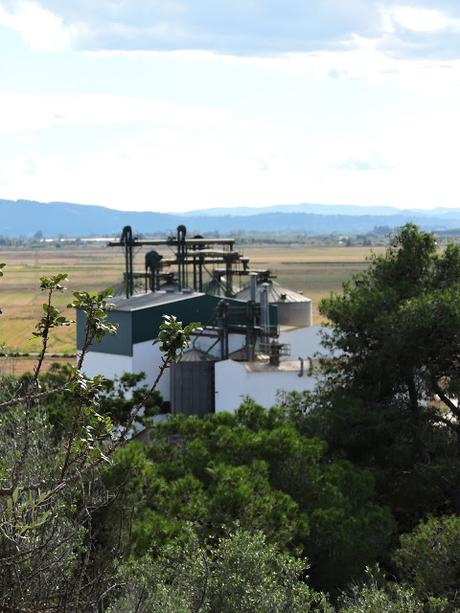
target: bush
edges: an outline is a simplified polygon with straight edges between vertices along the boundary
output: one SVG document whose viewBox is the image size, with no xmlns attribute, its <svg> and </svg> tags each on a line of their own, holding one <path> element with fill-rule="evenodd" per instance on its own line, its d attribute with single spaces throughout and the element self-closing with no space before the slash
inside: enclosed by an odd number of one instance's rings
<svg viewBox="0 0 460 613">
<path fill-rule="evenodd" d="M 110 609 L 110 613 L 130 613 L 134 611 L 141 613 L 190 613 L 197 611 L 212 613 L 279 613 L 283 611 L 291 613 L 333 613 L 324 595 L 311 590 L 301 578 L 306 570 L 306 563 L 278 550 L 276 546 L 268 544 L 262 532 L 251 533 L 238 530 L 218 540 L 214 546 L 201 547 L 192 532 L 188 544 L 175 543 L 165 547 L 157 559 L 147 557 L 124 567 L 120 574 L 120 587 L 123 593 Z"/>
<path fill-rule="evenodd" d="M 420 598 L 426 599 L 430 597 L 447 599 L 451 607 L 460 607 L 460 516 L 453 516 L 433 517 L 419 524 L 412 532 L 401 537 L 401 546 L 395 555 L 395 561 L 402 578 L 414 587 L 415 591 Z"/>
</svg>

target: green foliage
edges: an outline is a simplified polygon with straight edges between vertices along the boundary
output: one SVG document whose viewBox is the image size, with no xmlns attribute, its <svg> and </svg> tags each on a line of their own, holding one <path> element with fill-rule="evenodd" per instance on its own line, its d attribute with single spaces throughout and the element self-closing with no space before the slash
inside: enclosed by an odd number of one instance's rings
<svg viewBox="0 0 460 613">
<path fill-rule="evenodd" d="M 412 417 L 404 403 L 398 402 L 371 404 L 347 391 L 332 389 L 323 389 L 316 396 L 295 393 L 286 395 L 283 399 L 283 405 L 295 422 L 299 430 L 307 436 L 324 438 L 328 445 L 328 453 L 331 458 L 346 458 L 356 466 L 364 467 L 374 475 L 377 499 L 392 509 L 398 521 L 401 531 L 408 531 L 428 513 L 445 513 L 452 505 L 452 489 L 458 477 L 459 465 L 457 456 L 455 432 L 440 423 L 436 415 L 429 411 L 423 413 L 420 425 L 420 433 L 426 460 L 418 463 L 413 454 L 413 440 Z"/>
<path fill-rule="evenodd" d="M 163 372 L 173 360 L 177 360 L 188 342 L 190 329 L 183 330 L 179 322 L 164 322 L 162 343 L 168 350 L 154 384 L 130 406 L 118 429 L 114 429 L 109 409 L 101 413 L 101 397 L 111 391 L 101 376 L 87 378 L 79 371 L 85 355 L 92 342 L 116 331 L 114 324 L 107 322 L 110 290 L 95 294 L 75 291 L 72 307 L 82 309 L 86 315 L 84 341 L 77 368 L 69 367 L 63 372 L 53 371 L 49 377 L 39 374 L 46 352 L 50 331 L 55 327 L 71 324 L 52 303 L 53 293 L 64 291 L 65 274 L 41 278 L 41 290 L 46 291 L 48 300 L 43 307 L 44 314 L 37 324 L 35 334 L 42 338 L 42 347 L 34 372 L 21 379 L 17 388 L 7 379 L 6 398 L 1 404 L 0 471 L 0 608 L 19 610 L 29 606 L 41 609 L 86 611 L 98 609 L 98 601 L 107 587 L 102 578 L 106 572 L 112 573 L 117 557 L 99 563 L 92 525 L 96 510 L 108 506 L 109 500 L 98 477 L 103 463 L 109 463 L 112 453 L 124 443 L 138 413 L 145 405 L 150 411 L 155 398 L 155 389 Z M 137 384 L 139 379 L 126 377 L 126 389 Z M 112 543 L 111 554 L 119 548 Z"/>
<path fill-rule="evenodd" d="M 306 570 L 306 563 L 289 555 L 269 544 L 262 532 L 250 533 L 240 529 L 219 539 L 215 545 L 200 546 L 198 539 L 191 534 L 187 543 L 172 543 L 163 549 L 156 559 L 146 558 L 128 565 L 121 571 L 120 576 L 123 594 L 110 609 L 111 613 L 130 613 L 135 610 L 141 613 L 191 613 L 197 611 L 212 613 L 278 613 L 286 610 L 291 613 L 328 612 L 332 610 L 325 597 L 311 590 L 301 578 Z"/>
<path fill-rule="evenodd" d="M 443 379 L 456 380 L 458 369 L 455 356 L 460 352 L 460 337 L 457 332 L 460 325 L 460 248 L 451 245 L 443 254 L 437 254 L 434 236 L 418 230 L 416 226 L 408 224 L 395 237 L 386 254 L 372 259 L 368 270 L 344 285 L 343 295 L 333 295 L 321 302 L 320 311 L 331 321 L 331 328 L 324 340 L 326 347 L 338 349 L 341 353 L 325 364 L 335 381 L 354 391 L 360 397 L 375 403 L 406 396 L 408 408 L 413 412 L 413 419 L 417 420 L 421 411 L 421 399 L 431 397 L 443 390 Z"/>
<path fill-rule="evenodd" d="M 132 410 L 139 404 L 143 404 L 143 414 L 137 417 L 137 422 L 147 427 L 151 424 L 151 418 L 161 412 L 163 403 L 161 394 L 156 390 L 149 395 L 147 386 L 142 383 L 145 378 L 145 373 L 141 372 L 139 373 L 123 373 L 120 377 L 113 380 L 105 379 L 103 383 L 103 391 L 100 396 L 99 403 L 99 412 L 104 415 L 108 415 L 114 424 L 120 425 L 126 422 Z"/>
<path fill-rule="evenodd" d="M 62 281 L 67 281 L 67 273 L 59 273 L 56 275 L 48 277 L 44 276 L 40 277 L 40 291 L 47 291 L 51 290 L 59 292 L 63 292 L 66 288 L 62 285 Z"/>
<path fill-rule="evenodd" d="M 439 289 L 438 277 L 450 278 L 444 270 L 442 276 L 438 270 L 446 268 L 446 260 L 436 254 L 436 245 L 432 235 L 421 232 L 414 226 L 409 224 L 396 235 L 385 256 L 374 257 L 370 263 L 369 269 L 344 285 L 344 295 L 335 295 L 323 300 L 320 306 L 321 313 L 331 321 L 331 331 L 324 341 L 329 346 L 335 347 L 345 352 L 331 364 L 346 381 L 374 398 L 384 398 L 397 392 L 406 393 L 408 383 L 419 360 L 423 360 L 425 356 L 417 352 L 417 343 L 423 339 L 415 338 L 412 331 L 406 332 L 407 319 L 405 310 L 416 305 L 419 298 L 424 299 L 433 291 Z"/>
<path fill-rule="evenodd" d="M 398 510 L 403 529 L 410 529 L 426 512 L 444 512 L 449 509 L 459 511 L 460 489 L 460 413 L 457 401 L 460 396 L 460 247 L 451 245 L 439 254 L 434 237 L 407 223 L 394 237 L 385 255 L 372 257 L 368 270 L 345 284 L 343 295 L 332 295 L 321 302 L 320 311 L 331 323 L 324 339 L 325 346 L 336 353 L 323 361 L 326 379 L 316 402 L 316 423 L 318 435 L 326 437 L 333 450 L 343 452 L 352 460 L 374 468 L 385 500 Z"/>
<path fill-rule="evenodd" d="M 42 306 L 44 313 L 43 317 L 37 322 L 35 330 L 33 333 L 34 336 L 43 338 L 48 332 L 52 328 L 71 325 L 73 322 L 61 314 L 61 311 L 52 305 L 44 303 Z"/>
<path fill-rule="evenodd" d="M 151 417 L 161 412 L 163 404 L 162 396 L 157 390 L 147 396 L 148 388 L 142 384 L 145 377 L 144 373 L 125 373 L 114 380 L 97 377 L 90 380 L 82 377 L 81 373 L 69 364 L 64 365 L 56 363 L 51 365 L 50 369 L 39 377 L 40 390 L 45 394 L 41 401 L 41 406 L 46 409 L 55 437 L 62 437 L 70 426 L 73 412 L 82 398 L 82 392 L 86 395 L 86 399 L 94 405 L 98 415 L 109 419 L 114 427 L 120 426 L 125 423 L 133 409 L 143 403 L 143 414 L 137 418 L 138 422 L 146 426 L 151 425 Z M 13 386 L 27 387 L 31 375 L 25 374 L 17 381 L 13 381 L 8 386 L 5 378 L 2 382 L 3 399 L 9 397 L 13 391 L 8 389 Z"/>
<path fill-rule="evenodd" d="M 66 288 L 62 285 L 62 281 L 67 281 L 67 274 L 62 273 L 49 277 L 42 276 L 40 279 L 40 290 L 48 293 L 48 301 L 41 306 L 44 314 L 38 321 L 35 327 L 34 336 L 44 339 L 48 336 L 49 332 L 52 328 L 63 326 L 68 326 L 75 322 L 68 320 L 51 302 L 53 294 L 57 292 L 62 293 Z"/>
<path fill-rule="evenodd" d="M 413 586 L 418 596 L 422 599 L 426 599 L 430 597 L 446 599 L 452 607 L 460 607 L 460 517 L 452 515 L 438 518 L 433 517 L 421 523 L 410 533 L 401 536 L 401 546 L 395 554 L 395 561 L 401 576 L 408 584 Z"/>
<path fill-rule="evenodd" d="M 312 500 L 310 518 L 312 534 L 306 550 L 315 566 L 311 576 L 331 592 L 338 587 L 343 587 L 352 579 L 360 577 L 366 564 L 377 560 L 388 547 L 396 527 L 392 516 L 387 509 L 374 502 L 374 480 L 370 472 L 358 469 L 346 461 L 331 463 L 324 472 L 322 494 L 325 500 Z"/>
<path fill-rule="evenodd" d="M 323 441 L 302 436 L 285 410 L 276 409 L 268 411 L 249 401 L 235 415 L 217 414 L 204 419 L 177 417 L 153 429 L 151 447 L 132 443 L 116 453 L 114 465 L 107 470 L 106 483 L 109 487 L 120 483 L 120 495 L 103 524 L 113 528 L 103 534 L 108 544 L 121 533 L 132 536 L 131 549 L 137 555 L 162 545 L 174 534 L 182 534 L 188 521 L 194 521 L 202 538 L 222 533 L 222 526 L 240 526 L 249 530 L 263 530 L 269 539 L 281 547 L 295 547 L 311 557 L 313 583 L 322 589 L 332 589 L 361 573 L 366 564 L 373 563 L 384 551 L 394 532 L 394 523 L 389 511 L 374 502 L 374 479 L 371 473 L 343 460 L 330 462 Z"/>
<path fill-rule="evenodd" d="M 424 611 L 429 612 L 423 605 L 423 603 L 415 596 L 413 588 L 405 588 L 396 584 L 385 585 L 374 580 L 372 575 L 370 579 L 365 585 L 353 589 L 351 595 L 343 598 L 339 613 L 421 613 Z M 441 609 L 437 611 L 441 613 Z"/>
<path fill-rule="evenodd" d="M 160 343 L 160 351 L 170 360 L 174 362 L 180 361 L 183 353 L 187 348 L 189 344 L 192 332 L 198 329 L 200 324 L 196 322 L 191 323 L 185 326 L 174 316 L 168 315 L 164 315 L 162 324 L 160 326 L 158 337 L 155 342 Z"/>
<path fill-rule="evenodd" d="M 84 348 L 91 343 L 94 338 L 99 343 L 106 334 L 115 334 L 117 329 L 117 324 L 107 322 L 108 311 L 112 305 L 109 301 L 112 296 L 112 289 L 107 289 L 99 293 L 91 293 L 84 291 L 73 292 L 74 300 L 67 306 L 70 308 L 81 309 L 86 315 L 87 321 L 86 326 Z"/>
<path fill-rule="evenodd" d="M 0 495 L 0 609 L 6 610 L 13 605 L 15 610 L 33 606 L 39 609 L 43 606 L 59 610 L 69 595 L 70 586 L 78 584 L 78 575 L 86 576 L 85 570 L 82 566 L 82 553 L 88 519 L 83 512 L 87 489 L 83 483 L 58 497 L 49 496 L 57 469 L 65 454 L 64 444 L 54 442 L 45 411 L 37 410 L 32 413 L 28 422 L 24 421 L 24 414 L 20 407 L 14 407 L 1 414 L 0 461 L 0 488 L 10 483 L 12 468 L 16 468 L 16 484 L 11 493 Z M 23 454 L 23 443 L 27 435 L 27 454 Z M 30 482 L 37 484 L 36 489 L 29 489 Z M 20 477 L 17 466 L 22 459 Z"/>
</svg>

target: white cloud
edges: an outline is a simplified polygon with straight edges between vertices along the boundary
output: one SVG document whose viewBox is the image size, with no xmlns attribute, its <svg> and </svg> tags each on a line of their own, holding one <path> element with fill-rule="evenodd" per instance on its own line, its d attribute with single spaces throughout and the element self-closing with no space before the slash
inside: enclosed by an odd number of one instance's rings
<svg viewBox="0 0 460 613">
<path fill-rule="evenodd" d="M 394 6 L 383 12 L 385 17 L 391 24 L 390 31 L 394 31 L 395 27 L 399 26 L 413 32 L 436 32 L 445 29 L 454 23 L 446 14 L 439 10 L 435 9 L 427 9 L 408 6 Z"/>
<path fill-rule="evenodd" d="M 42 8 L 39 4 L 31 0 L 20 0 L 11 5 L 9 9 L 5 7 L 4 3 L 0 4 L 0 24 L 11 28 L 19 33 L 28 46 L 36 50 L 52 52 L 61 50 L 70 45 L 70 37 L 63 25 L 63 18 L 46 9 Z"/>
<path fill-rule="evenodd" d="M 458 30 L 460 7 L 458 0 L 404 0 L 400 3 L 394 0 L 287 0 L 281 3 L 268 0 L 235 1 L 229 0 L 210 2 L 202 0 L 132 0 L 128 2 L 116 0 L 16 0 L 3 0 L 11 9 L 2 11 L 3 23 L 15 28 L 33 45 L 58 48 L 70 42 L 80 50 L 170 51 L 181 50 L 205 50 L 229 55 L 264 56 L 346 49 L 354 36 L 381 41 L 386 52 L 411 57 L 460 57 L 460 49 L 457 36 L 447 39 L 436 36 L 447 31 Z"/>
</svg>

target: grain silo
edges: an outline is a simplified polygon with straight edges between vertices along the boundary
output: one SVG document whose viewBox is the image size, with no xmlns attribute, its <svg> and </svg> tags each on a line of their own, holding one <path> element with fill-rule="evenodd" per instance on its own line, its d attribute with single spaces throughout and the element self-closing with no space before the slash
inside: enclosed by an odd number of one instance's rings
<svg viewBox="0 0 460 613">
<path fill-rule="evenodd" d="M 297 327 L 308 327 L 312 325 L 312 303 L 310 299 L 295 291 L 283 287 L 271 279 L 267 279 L 257 283 L 255 295 L 256 301 L 260 303 L 263 287 L 266 287 L 267 291 L 269 304 L 278 306 L 278 325 Z M 251 299 L 251 288 L 249 286 L 239 292 L 236 297 L 239 300 L 247 301 Z"/>
<path fill-rule="evenodd" d="M 215 397 L 214 364 L 217 358 L 196 349 L 192 349 L 184 354 L 180 362 L 172 365 L 170 382 L 171 386 L 171 413 L 176 414 L 197 415 L 202 416 L 215 411 Z"/>
</svg>

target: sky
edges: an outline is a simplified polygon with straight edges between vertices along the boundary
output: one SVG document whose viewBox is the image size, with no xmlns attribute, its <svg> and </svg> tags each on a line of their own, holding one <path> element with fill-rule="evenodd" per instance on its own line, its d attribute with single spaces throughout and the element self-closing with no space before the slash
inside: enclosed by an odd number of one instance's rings
<svg viewBox="0 0 460 613">
<path fill-rule="evenodd" d="M 388 205 L 404 208 L 460 207 L 460 0 L 38 0 L 0 0 L 0 198 L 97 204 L 119 209 L 171 212 L 203 208 L 302 203 Z"/>
</svg>

